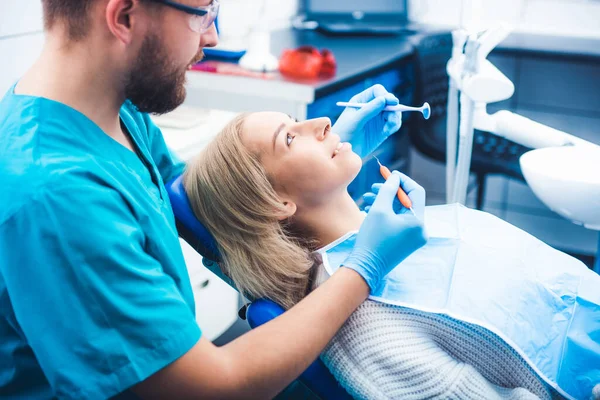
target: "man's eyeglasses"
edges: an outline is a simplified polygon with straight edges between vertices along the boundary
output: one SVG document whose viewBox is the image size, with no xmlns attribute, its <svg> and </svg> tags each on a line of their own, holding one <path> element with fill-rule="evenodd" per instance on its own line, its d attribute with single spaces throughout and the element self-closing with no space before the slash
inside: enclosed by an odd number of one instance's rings
<svg viewBox="0 0 600 400">
<path fill-rule="evenodd" d="M 218 0 L 212 0 L 211 5 L 200 7 L 193 7 L 168 0 L 147 0 L 157 3 L 182 11 L 191 15 L 189 22 L 189 26 L 193 31 L 201 34 L 208 30 L 214 22 L 218 14 L 220 4 Z"/>
</svg>

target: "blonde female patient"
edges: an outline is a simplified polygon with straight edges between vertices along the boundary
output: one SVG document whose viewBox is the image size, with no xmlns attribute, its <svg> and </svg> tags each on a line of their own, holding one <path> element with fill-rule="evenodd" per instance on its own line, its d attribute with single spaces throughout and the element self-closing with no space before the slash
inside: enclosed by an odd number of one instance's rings
<svg viewBox="0 0 600 400">
<path fill-rule="evenodd" d="M 194 213 L 215 237 L 223 258 L 222 267 L 241 291 L 251 298 L 269 298 L 288 310 L 328 277 L 314 251 L 359 228 L 365 216 L 347 192 L 347 187 L 360 171 L 362 162 L 347 143 L 341 143 L 338 136 L 330 131 L 331 123 L 327 117 L 298 122 L 280 112 L 241 114 L 231 122 L 187 169 L 184 182 Z M 367 300 L 353 315 L 320 356 L 336 378 L 353 397 L 368 399 L 422 399 L 522 399 L 551 398 L 551 391 L 499 340 L 495 343 L 479 342 L 467 324 L 458 324 L 448 318 Z M 425 191 L 407 177 L 404 189 L 412 192 L 411 197 L 424 205 Z"/>
</svg>

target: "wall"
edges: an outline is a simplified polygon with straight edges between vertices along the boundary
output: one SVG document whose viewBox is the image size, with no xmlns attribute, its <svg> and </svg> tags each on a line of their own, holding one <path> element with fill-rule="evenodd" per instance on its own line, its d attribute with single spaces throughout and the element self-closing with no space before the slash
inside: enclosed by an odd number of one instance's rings
<svg viewBox="0 0 600 400">
<path fill-rule="evenodd" d="M 11 1 L 5 0 L 0 2 L 0 97 L 22 75 L 35 59 L 42 48 L 43 42 L 41 8 L 40 0 L 31 0 Z"/>
<path fill-rule="evenodd" d="M 484 5 L 480 12 L 479 27 L 485 26 L 500 21 L 510 23 L 516 30 L 530 32 L 580 36 L 600 36 L 600 1 L 596 0 L 480 0 Z M 411 7 L 411 16 L 413 20 L 429 23 L 455 26 L 459 26 L 461 19 L 461 3 L 469 4 L 472 0 L 409 0 Z"/>
<path fill-rule="evenodd" d="M 600 36 L 600 1 L 596 0 L 482 0 L 485 4 L 481 20 L 482 24 L 500 20 L 506 21 L 514 25 L 517 30 L 586 36 Z M 0 63 L 0 93 L 2 93 L 20 76 L 36 57 L 43 43 L 40 0 L 22 0 L 18 2 L 5 0 L 0 2 L 0 52 L 3 62 Z M 461 0 L 410 0 L 413 19 L 424 22 L 451 25 L 458 25 L 460 21 L 460 8 Z M 228 25 L 238 30 L 247 30 L 250 23 L 258 18 L 260 0 L 222 0 L 222 16 L 229 19 Z M 289 26 L 289 18 L 295 14 L 300 0 L 264 0 L 264 19 L 271 29 Z"/>
</svg>

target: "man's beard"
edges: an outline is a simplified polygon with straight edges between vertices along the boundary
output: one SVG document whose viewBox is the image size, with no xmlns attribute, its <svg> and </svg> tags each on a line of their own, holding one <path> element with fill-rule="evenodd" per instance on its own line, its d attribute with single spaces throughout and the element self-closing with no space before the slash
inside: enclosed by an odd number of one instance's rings
<svg viewBox="0 0 600 400">
<path fill-rule="evenodd" d="M 162 114 L 172 111 L 184 102 L 186 95 L 185 83 L 187 67 L 180 67 L 169 61 L 168 55 L 157 36 L 152 34 L 144 39 L 138 56 L 125 82 L 125 96 L 142 112 L 157 114 Z M 189 65 L 194 64 L 202 59 L 204 53 L 200 52 Z"/>
</svg>

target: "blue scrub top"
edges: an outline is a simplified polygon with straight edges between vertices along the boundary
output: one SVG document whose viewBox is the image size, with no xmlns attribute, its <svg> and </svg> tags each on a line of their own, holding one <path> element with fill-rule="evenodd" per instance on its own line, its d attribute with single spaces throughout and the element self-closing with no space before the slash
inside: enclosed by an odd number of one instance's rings
<svg viewBox="0 0 600 400">
<path fill-rule="evenodd" d="M 63 104 L 48 99 L 14 94 L 14 86 L 0 103 L 0 397 L 85 399 L 134 396 L 127 389 L 168 365 L 187 352 L 200 338 L 201 332 L 195 321 L 193 294 L 174 222 L 173 212 L 163 183 L 182 173 L 184 165 L 171 155 L 159 130 L 146 115 L 139 112 L 127 101 L 120 110 L 121 120 L 135 143 L 137 155 L 111 138 L 83 114 Z"/>
</svg>

